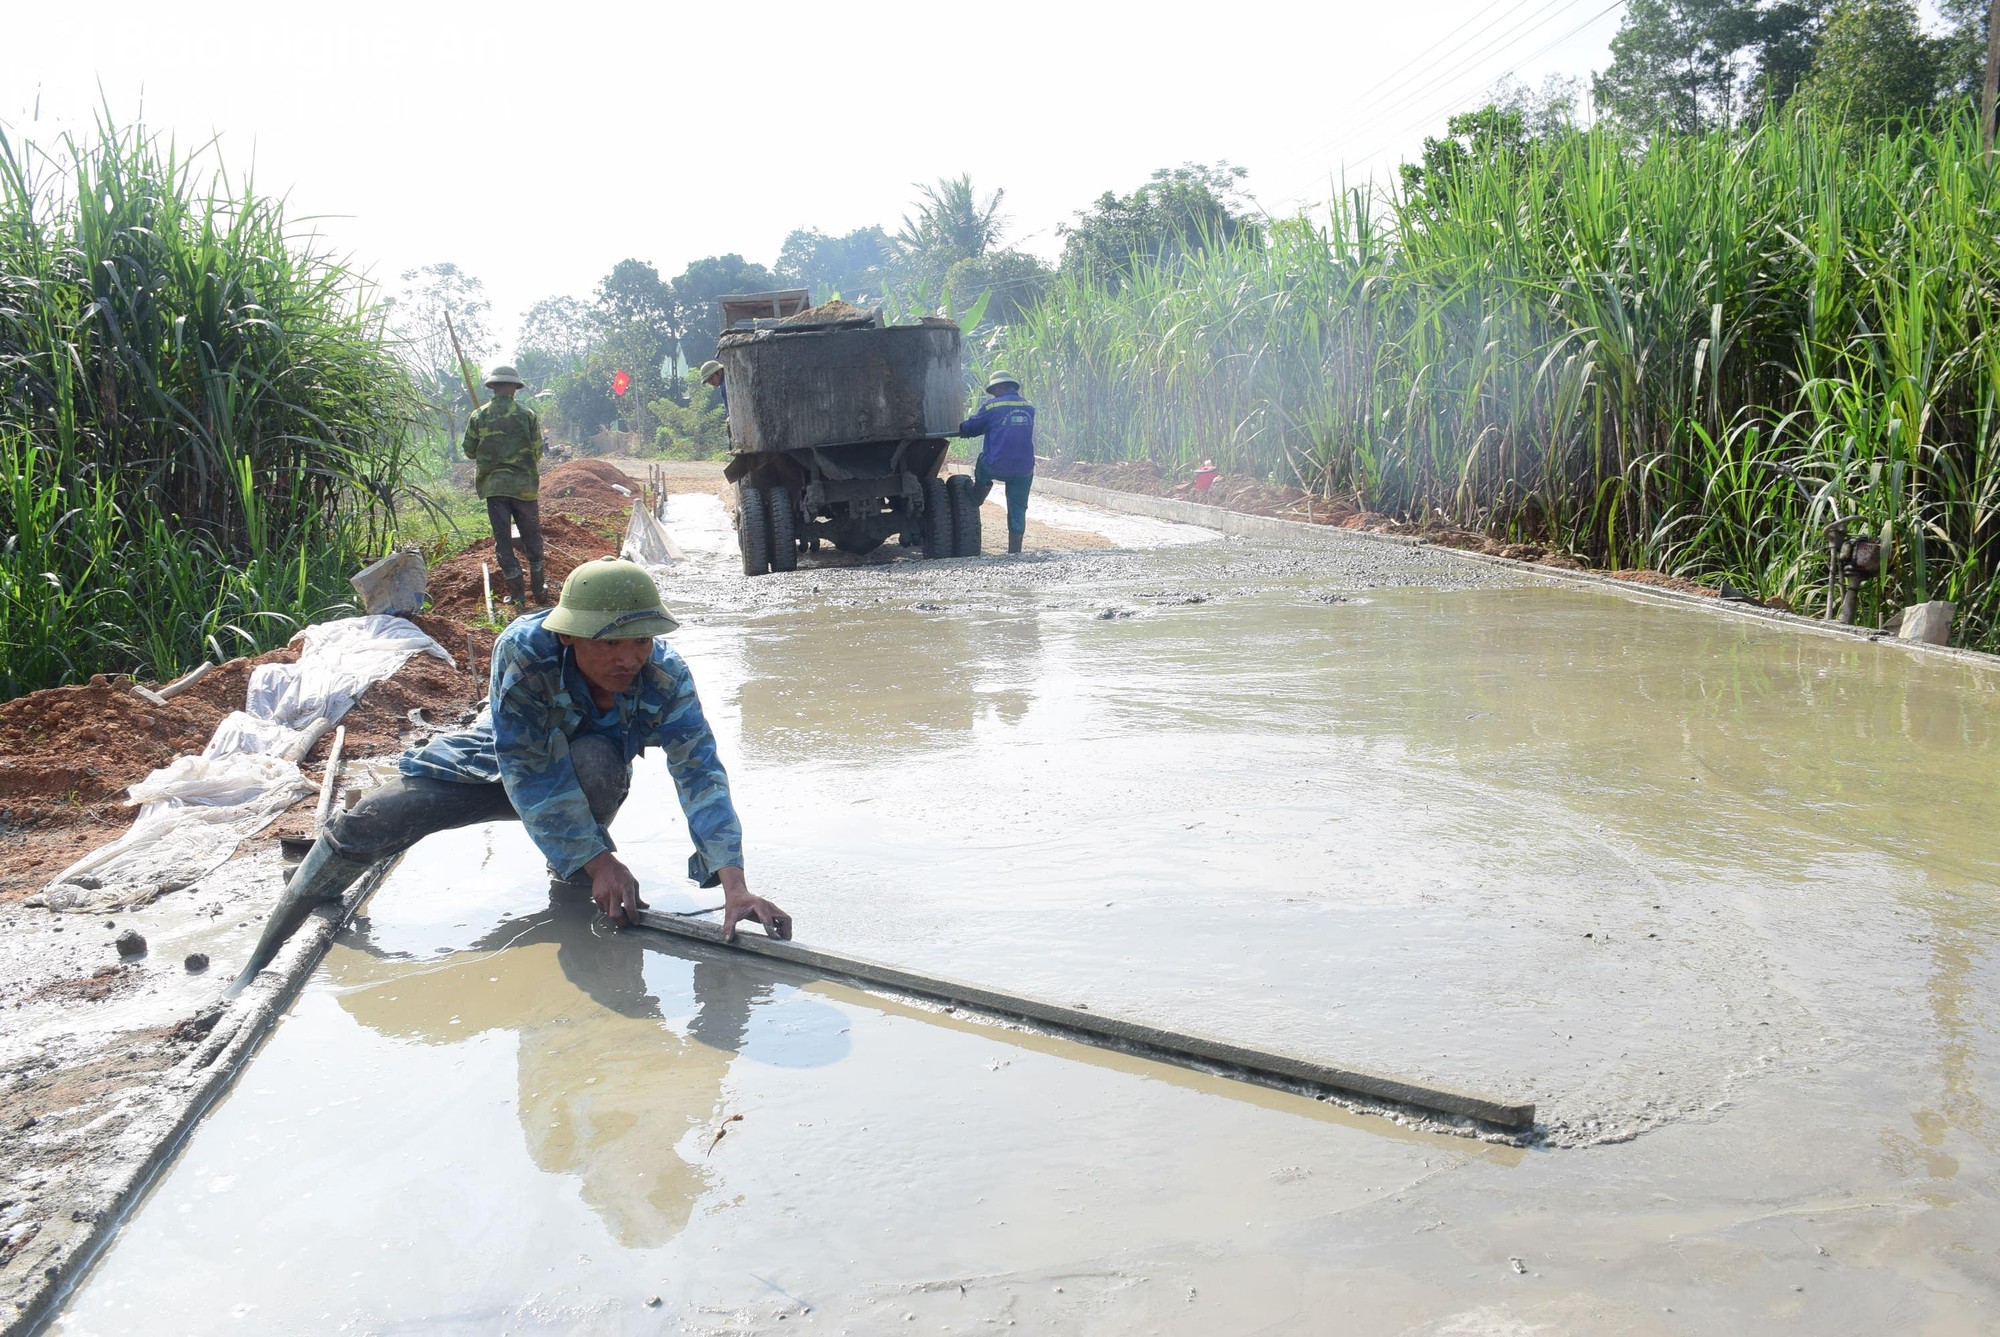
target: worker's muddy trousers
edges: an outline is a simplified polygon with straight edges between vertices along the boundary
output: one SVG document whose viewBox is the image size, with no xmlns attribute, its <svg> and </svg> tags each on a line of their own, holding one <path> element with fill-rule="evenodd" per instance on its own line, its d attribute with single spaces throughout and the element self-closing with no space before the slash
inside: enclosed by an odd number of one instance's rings
<svg viewBox="0 0 2000 1337">
<path fill-rule="evenodd" d="M 329 824 L 321 838 L 333 854 L 358 870 L 407 849 L 434 832 L 486 822 L 520 820 L 501 783 L 467 783 L 398 775 L 368 794 L 351 810 Z M 570 757 L 594 816 L 607 829 L 630 790 L 631 767 L 616 744 L 602 737 L 584 735 L 571 740 Z M 554 870 L 560 875 L 577 870 Z"/>
<path fill-rule="evenodd" d="M 975 466 L 974 479 L 974 504 L 983 505 L 996 481 L 1004 484 L 1009 535 L 1024 534 L 1029 496 L 1033 480 L 1032 474 L 1021 476 L 995 476 L 982 458 Z M 1010 550 L 1018 551 L 1017 545 Z"/>
<path fill-rule="evenodd" d="M 511 580 L 520 578 L 521 567 L 515 555 L 512 530 L 518 526 L 522 546 L 532 567 L 539 572 L 544 565 L 544 542 L 539 520 L 538 502 L 503 496 L 486 498 L 486 507 L 494 540 L 497 564 L 502 573 Z"/>
</svg>

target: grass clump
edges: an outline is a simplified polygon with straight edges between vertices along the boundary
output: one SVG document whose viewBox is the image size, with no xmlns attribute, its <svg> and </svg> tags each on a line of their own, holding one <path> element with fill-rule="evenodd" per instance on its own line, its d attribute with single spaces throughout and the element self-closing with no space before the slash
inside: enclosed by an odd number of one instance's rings
<svg viewBox="0 0 2000 1337">
<path fill-rule="evenodd" d="M 341 610 L 352 597 L 345 576 L 388 546 L 418 407 L 405 370 L 384 342 L 361 279 L 288 229 L 281 203 L 230 184 L 206 149 L 189 155 L 142 129 L 100 124 L 95 134 L 41 147 L 0 137 L 0 535 L 0 697 L 109 672 L 163 677 L 201 660 L 279 645 L 301 624 Z"/>
</svg>

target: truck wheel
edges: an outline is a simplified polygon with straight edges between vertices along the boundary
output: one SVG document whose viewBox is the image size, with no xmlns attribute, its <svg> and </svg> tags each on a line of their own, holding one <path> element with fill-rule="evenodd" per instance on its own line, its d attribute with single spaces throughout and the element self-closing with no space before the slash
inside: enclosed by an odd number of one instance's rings
<svg viewBox="0 0 2000 1337">
<path fill-rule="evenodd" d="M 770 566 L 773 572 L 788 572 L 796 569 L 798 558 L 795 517 L 789 492 L 783 486 L 771 486 L 766 492 L 771 559 Z"/>
<path fill-rule="evenodd" d="M 950 501 L 944 479 L 935 477 L 924 482 L 924 494 L 926 517 L 924 552 L 927 558 L 936 559 L 952 556 L 955 550 Z"/>
<path fill-rule="evenodd" d="M 954 475 L 947 481 L 946 490 L 952 511 L 956 555 L 963 557 L 979 557 L 982 552 L 982 542 L 980 508 L 973 498 L 973 479 L 963 475 Z"/>
<path fill-rule="evenodd" d="M 738 499 L 738 538 L 746 577 L 763 575 L 770 567 L 770 546 L 769 523 L 764 494 L 761 489 L 741 482 L 737 485 Z"/>
</svg>

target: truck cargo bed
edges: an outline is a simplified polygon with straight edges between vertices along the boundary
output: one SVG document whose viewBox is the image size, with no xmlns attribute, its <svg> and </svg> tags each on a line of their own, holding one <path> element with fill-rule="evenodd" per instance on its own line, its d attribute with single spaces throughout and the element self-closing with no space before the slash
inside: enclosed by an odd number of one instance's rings
<svg viewBox="0 0 2000 1337">
<path fill-rule="evenodd" d="M 959 359 L 960 331 L 950 320 L 927 320 L 920 324 L 888 327 L 785 330 L 771 329 L 726 334 L 717 353 L 727 376 L 730 446 L 738 454 L 818 449 L 829 446 L 947 436 L 956 429 L 965 399 Z"/>
</svg>

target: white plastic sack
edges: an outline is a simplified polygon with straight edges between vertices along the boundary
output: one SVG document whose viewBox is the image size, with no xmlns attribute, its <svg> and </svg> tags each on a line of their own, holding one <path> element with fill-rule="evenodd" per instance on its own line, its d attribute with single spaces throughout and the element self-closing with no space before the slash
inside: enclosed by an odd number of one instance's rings
<svg viewBox="0 0 2000 1337">
<path fill-rule="evenodd" d="M 621 557 L 647 567 L 666 567 L 683 559 L 685 555 L 657 517 L 644 505 L 635 505 L 632 509 L 626 536 L 620 550 Z"/>
<path fill-rule="evenodd" d="M 302 729 L 319 717 L 337 721 L 370 684 L 393 675 L 411 655 L 423 650 L 453 664 L 450 654 L 412 623 L 400 617 L 373 615 L 308 626 L 295 641 L 304 641 L 301 658 L 293 664 L 265 664 L 252 671 L 244 709 L 252 716 Z"/>
<path fill-rule="evenodd" d="M 214 758 L 206 756 L 182 756 L 129 789 L 131 802 L 146 805 L 168 802 L 211 807 L 233 807 L 250 802 L 273 788 L 301 781 L 298 766 L 275 757 L 255 754 Z"/>
<path fill-rule="evenodd" d="M 313 789 L 293 763 L 272 756 L 240 755 L 226 758 L 180 757 L 130 789 L 134 800 L 143 804 L 131 827 L 120 838 L 67 867 L 43 893 L 48 907 L 96 912 L 133 909 L 146 904 L 164 892 L 193 884 L 228 860 L 243 839 L 264 829 Z"/>
<path fill-rule="evenodd" d="M 260 719 L 243 711 L 236 711 L 227 716 L 217 727 L 202 755 L 212 758 L 243 754 L 267 754 L 279 757 L 300 735 L 300 731 L 274 720 Z"/>
<path fill-rule="evenodd" d="M 378 614 L 317 625 L 301 632 L 302 652 L 295 664 L 264 664 L 252 672 L 244 709 L 226 716 L 199 757 L 181 757 L 130 788 L 131 802 L 143 806 L 126 834 L 65 869 L 43 893 L 51 908 L 95 911 L 133 908 L 203 877 L 229 858 L 242 840 L 262 830 L 313 788 L 284 754 L 316 720 L 337 721 L 372 683 L 395 674 L 413 653 L 426 652 L 454 664 L 451 655 L 406 619 Z"/>
</svg>

